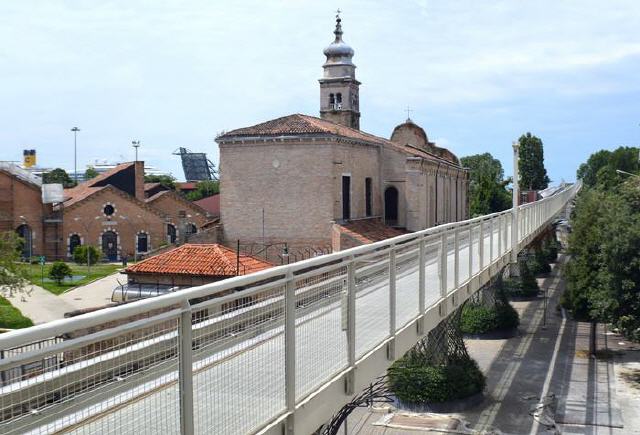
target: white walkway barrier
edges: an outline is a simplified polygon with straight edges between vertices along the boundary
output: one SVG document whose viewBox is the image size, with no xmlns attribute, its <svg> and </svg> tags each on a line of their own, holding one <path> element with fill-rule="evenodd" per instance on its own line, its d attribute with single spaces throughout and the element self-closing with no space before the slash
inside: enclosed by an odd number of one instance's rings
<svg viewBox="0 0 640 435">
<path fill-rule="evenodd" d="M 512 247 L 512 211 L 508 211 L 454 223 L 244 276 L 0 335 L 0 433 L 136 433 L 219 433 L 224 434 L 261 433 L 311 433 L 363 388 L 508 263 Z M 543 230 L 581 188 L 577 183 L 544 200 L 521 206 L 518 215 L 518 251 Z"/>
</svg>

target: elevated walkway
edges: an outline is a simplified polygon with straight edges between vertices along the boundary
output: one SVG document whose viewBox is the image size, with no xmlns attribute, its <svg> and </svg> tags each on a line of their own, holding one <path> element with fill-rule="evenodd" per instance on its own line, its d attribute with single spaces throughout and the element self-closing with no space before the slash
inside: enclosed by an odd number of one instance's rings
<svg viewBox="0 0 640 435">
<path fill-rule="evenodd" d="M 66 432 L 133 433 L 241 433 L 302 434 L 313 432 L 393 362 L 504 267 L 512 256 L 540 233 L 574 196 L 580 186 L 575 184 L 543 200 L 519 207 L 517 214 L 509 211 L 446 225 L 200 287 L 0 335 L 0 349 L 13 349 L 0 360 L 0 432 L 4 434 Z M 29 344 L 57 337 L 65 339 L 38 347 Z M 58 365 L 41 365 L 54 357 Z"/>
</svg>

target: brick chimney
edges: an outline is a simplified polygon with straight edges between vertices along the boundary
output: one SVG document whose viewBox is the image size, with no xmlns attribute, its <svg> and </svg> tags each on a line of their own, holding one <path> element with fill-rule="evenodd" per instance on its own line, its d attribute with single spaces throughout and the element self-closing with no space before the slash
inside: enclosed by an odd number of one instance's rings
<svg viewBox="0 0 640 435">
<path fill-rule="evenodd" d="M 145 201 L 144 180 L 144 161 L 135 161 L 135 198 L 141 201 Z"/>
</svg>

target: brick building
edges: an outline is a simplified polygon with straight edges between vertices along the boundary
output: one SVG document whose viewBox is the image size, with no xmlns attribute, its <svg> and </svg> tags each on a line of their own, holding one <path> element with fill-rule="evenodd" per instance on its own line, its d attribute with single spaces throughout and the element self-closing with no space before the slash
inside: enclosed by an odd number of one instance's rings
<svg viewBox="0 0 640 435">
<path fill-rule="evenodd" d="M 360 131 L 359 85 L 352 60 L 354 52 L 342 39 L 341 19 L 337 17 L 335 41 L 325 49 L 324 75 L 320 80 L 320 118 L 299 114 L 289 115 L 249 127 L 232 130 L 215 138 L 220 147 L 221 219 L 226 240 L 253 241 L 266 244 L 287 243 L 291 249 L 309 247 L 336 246 L 333 231 L 343 231 L 344 223 L 360 220 L 370 220 L 369 225 L 359 225 L 354 228 L 383 232 L 385 226 L 414 231 L 445 223 L 466 219 L 468 215 L 468 173 L 453 153 L 430 142 L 425 131 L 409 119 L 396 127 L 389 140 Z"/>
<path fill-rule="evenodd" d="M 187 240 L 191 234 L 197 233 L 210 219 L 208 212 L 172 191 L 145 192 L 144 173 L 144 162 L 139 161 L 120 164 L 71 189 L 65 189 L 63 201 L 55 204 L 44 204 L 42 200 L 42 180 L 13 165 L 0 165 L 0 229 L 17 231 L 25 240 L 22 256 L 45 255 L 48 259 L 71 258 L 74 247 L 87 244 L 99 247 L 107 260 L 116 261 L 125 256 L 132 259 L 137 256 L 142 256 L 161 246 L 181 243 Z M 147 185 L 150 189 L 157 186 Z"/>
</svg>

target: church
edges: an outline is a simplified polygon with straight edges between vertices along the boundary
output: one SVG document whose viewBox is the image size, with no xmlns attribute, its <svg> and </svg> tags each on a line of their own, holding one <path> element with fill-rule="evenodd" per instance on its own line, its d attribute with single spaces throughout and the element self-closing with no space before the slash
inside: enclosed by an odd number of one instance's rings
<svg viewBox="0 0 640 435">
<path fill-rule="evenodd" d="M 360 130 L 360 109 L 359 86 L 353 61 L 354 51 L 343 39 L 341 18 L 336 16 L 335 40 L 325 50 L 324 75 L 320 80 L 320 117 L 298 114 L 289 115 L 252 126 L 232 130 L 218 136 L 216 140 L 220 148 L 221 218 L 224 239 L 228 243 L 238 240 L 244 243 L 287 244 L 288 249 L 320 249 L 338 250 L 394 236 L 468 218 L 469 173 L 454 154 L 430 141 L 424 129 L 408 119 L 394 129 L 389 139 L 376 136 Z"/>
</svg>

